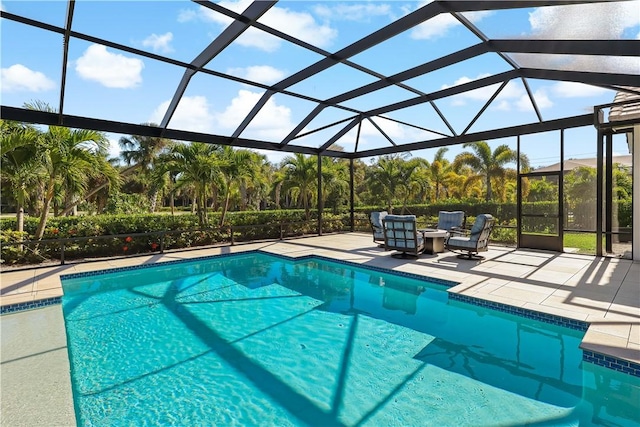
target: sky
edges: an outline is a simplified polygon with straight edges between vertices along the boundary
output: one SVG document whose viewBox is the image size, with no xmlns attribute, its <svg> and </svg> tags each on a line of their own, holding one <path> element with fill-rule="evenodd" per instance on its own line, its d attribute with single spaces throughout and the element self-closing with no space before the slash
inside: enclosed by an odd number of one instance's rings
<svg viewBox="0 0 640 427">
<path fill-rule="evenodd" d="M 160 123 L 184 72 L 182 68 L 101 45 L 71 38 L 63 113 L 133 123 Z M 100 1 L 78 0 L 75 7 L 72 30 L 190 63 L 229 25 L 231 19 L 189 1 Z M 640 0 L 582 6 L 560 6 L 464 14 L 489 38 L 640 39 Z M 406 1 L 280 1 L 258 21 L 333 53 L 427 3 Z M 57 108 L 61 84 L 62 36 L 4 19 L 1 25 L 0 82 L 2 105 L 19 106 L 39 99 Z M 168 127 L 229 136 L 264 93 L 264 89 L 197 72 L 192 78 Z M 351 58 L 354 63 L 388 76 L 480 42 L 450 15 L 441 15 Z M 209 69 L 267 84 L 274 84 L 317 61 L 323 57 L 251 27 L 205 66 Z M 544 120 L 591 113 L 594 105 L 613 102 L 614 91 L 575 83 L 528 80 Z M 240 136 L 279 142 L 316 106 L 310 102 L 282 94 L 275 94 Z M 427 93 L 509 70 L 511 66 L 494 54 L 487 54 L 404 82 Z M 513 79 L 469 131 L 473 132 L 538 121 L 522 82 Z M 559 56 L 532 54 L 512 54 L 512 58 L 526 68 L 552 64 L 555 69 L 575 68 L 586 71 L 610 71 L 640 73 L 640 58 Z M 372 82 L 375 78 L 341 63 L 288 89 L 314 98 L 325 99 Z M 496 89 L 495 85 L 435 102 L 460 134 Z M 21 0 L 0 2 L 2 9 L 63 28 L 67 2 Z M 557 161 L 559 132 L 522 138 L 522 144 L 533 165 L 545 165 Z M 413 98 L 415 94 L 394 86 L 344 102 L 344 106 L 367 110 L 393 102 Z M 414 123 L 436 132 L 450 133 L 430 105 L 388 113 L 392 119 Z M 595 157 L 595 128 L 570 129 L 565 135 L 567 157 Z M 436 134 L 378 119 L 377 124 L 398 144 L 432 139 Z M 362 124 L 358 150 L 390 146 L 388 142 L 370 122 Z M 305 128 L 306 132 L 352 116 L 343 110 L 328 107 Z M 345 124 L 296 139 L 294 144 L 318 147 Z M 346 151 L 354 151 L 357 128 L 338 141 Z M 223 6 L 238 13 L 250 5 L 250 1 L 220 1 Z M 108 134 L 114 156 L 118 154 L 118 140 L 122 135 Z M 433 159 L 434 149 L 414 151 L 412 155 Z M 274 164 L 287 154 L 264 152 Z M 453 145 L 446 154 L 451 158 L 464 149 Z M 515 148 L 515 138 L 490 142 L 492 146 L 506 142 Z M 625 155 L 624 142 L 616 143 L 616 150 Z"/>
</svg>

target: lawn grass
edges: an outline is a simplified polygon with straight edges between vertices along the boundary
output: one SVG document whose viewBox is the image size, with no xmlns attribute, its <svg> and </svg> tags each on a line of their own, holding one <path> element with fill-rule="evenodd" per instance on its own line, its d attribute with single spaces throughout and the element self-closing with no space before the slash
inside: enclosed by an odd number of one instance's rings
<svg viewBox="0 0 640 427">
<path fill-rule="evenodd" d="M 564 235 L 564 248 L 574 248 L 578 249 L 577 253 L 584 254 L 594 255 L 596 251 L 596 237 L 595 233 L 573 233 L 565 232 Z"/>
</svg>

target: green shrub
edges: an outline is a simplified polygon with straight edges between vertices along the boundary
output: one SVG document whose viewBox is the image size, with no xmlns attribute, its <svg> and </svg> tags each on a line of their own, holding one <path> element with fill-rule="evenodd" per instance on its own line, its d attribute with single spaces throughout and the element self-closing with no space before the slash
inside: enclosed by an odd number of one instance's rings
<svg viewBox="0 0 640 427">
<path fill-rule="evenodd" d="M 104 210 L 104 214 L 139 214 L 148 213 L 150 209 L 150 200 L 142 194 L 137 194 L 139 193 L 131 194 L 118 192 L 110 195 Z"/>
</svg>

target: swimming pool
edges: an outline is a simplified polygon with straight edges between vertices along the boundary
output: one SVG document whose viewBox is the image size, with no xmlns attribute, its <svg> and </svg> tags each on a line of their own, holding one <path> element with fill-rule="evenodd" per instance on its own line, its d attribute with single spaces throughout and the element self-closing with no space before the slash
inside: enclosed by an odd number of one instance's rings
<svg viewBox="0 0 640 427">
<path fill-rule="evenodd" d="M 579 345 L 583 332 L 497 311 L 448 298 L 446 283 L 427 281 L 315 258 L 295 261 L 262 253 L 248 253 L 99 274 L 63 277 L 63 304 L 77 420 L 80 425 L 373 425 L 435 425 L 637 425 L 640 379 L 582 361 Z"/>
</svg>

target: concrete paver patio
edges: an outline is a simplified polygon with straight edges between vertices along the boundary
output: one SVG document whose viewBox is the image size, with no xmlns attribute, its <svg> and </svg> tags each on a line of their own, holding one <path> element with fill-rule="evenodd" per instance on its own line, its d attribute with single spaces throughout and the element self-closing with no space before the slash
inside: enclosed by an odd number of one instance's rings
<svg viewBox="0 0 640 427">
<path fill-rule="evenodd" d="M 640 364 L 640 264 L 629 260 L 593 257 L 568 253 L 555 253 L 491 246 L 483 261 L 465 260 L 459 259 L 451 252 L 405 259 L 398 259 L 374 244 L 370 235 L 362 233 L 344 233 L 272 242 L 253 243 L 75 264 L 70 264 L 16 271 L 6 269 L 1 273 L 0 305 L 4 306 L 63 295 L 59 275 L 113 268 L 163 262 L 229 253 L 257 250 L 294 257 L 314 254 L 355 263 L 411 273 L 458 282 L 449 292 L 568 318 L 589 322 L 590 326 L 583 339 L 582 348 Z M 54 306 L 46 315 L 53 316 L 59 324 L 60 335 L 51 347 L 57 361 L 41 372 L 54 378 L 68 375 L 68 363 L 60 306 Z M 12 351 L 6 352 L 8 319 L 15 315 L 2 316 L 3 386 L 25 367 L 23 363 L 4 363 L 41 354 L 20 354 Z M 16 393 L 20 402 L 12 402 L 12 397 L 3 392 L 2 401 L 3 423 L 12 412 L 37 411 L 41 414 L 47 409 L 40 406 L 29 409 L 29 394 L 32 386 L 16 384 L 24 389 Z M 65 385 L 63 393 L 69 397 L 68 406 L 73 407 L 69 386 Z M 32 419 L 24 425 L 42 425 Z M 38 352 L 25 346 L 23 352 Z M 41 384 L 49 384 L 45 379 L 41 379 Z M 50 391 L 59 395 L 59 389 Z M 52 384 L 60 384 L 57 378 Z"/>
</svg>

